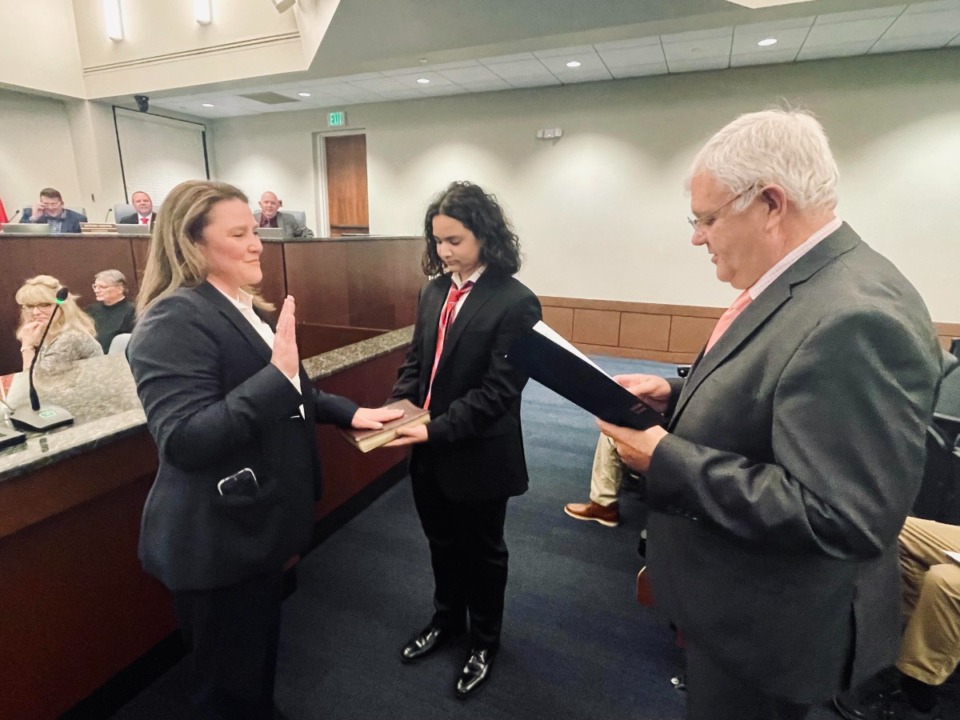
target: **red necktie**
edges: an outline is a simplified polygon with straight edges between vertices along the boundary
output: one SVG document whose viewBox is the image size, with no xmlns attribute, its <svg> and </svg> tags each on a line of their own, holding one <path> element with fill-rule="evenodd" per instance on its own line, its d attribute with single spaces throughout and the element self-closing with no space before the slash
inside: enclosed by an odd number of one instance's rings
<svg viewBox="0 0 960 720">
<path fill-rule="evenodd" d="M 142 225 L 147 225 L 149 222 L 149 218 L 147 217 L 142 217 L 141 216 L 140 221 Z"/>
<path fill-rule="evenodd" d="M 450 290 L 440 315 L 434 361 L 432 367 L 424 409 L 428 409 L 431 397 L 432 386 L 442 352 L 446 335 L 455 318 L 455 311 L 458 301 L 469 292 L 473 285 L 473 281 L 468 281 L 458 290 L 451 281 Z"/>
<path fill-rule="evenodd" d="M 706 346 L 704 353 L 708 352 L 726 331 L 741 312 L 745 308 L 749 305 L 752 299 L 748 291 L 745 290 L 721 316 L 718 321 Z"/>
</svg>

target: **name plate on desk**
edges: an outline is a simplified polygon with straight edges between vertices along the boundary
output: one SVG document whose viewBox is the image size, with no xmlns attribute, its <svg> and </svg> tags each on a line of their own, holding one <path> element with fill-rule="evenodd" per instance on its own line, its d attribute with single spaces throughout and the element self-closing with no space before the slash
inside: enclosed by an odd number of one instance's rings
<svg viewBox="0 0 960 720">
<path fill-rule="evenodd" d="M 114 234 L 118 231 L 116 225 L 112 223 L 98 223 L 88 222 L 80 224 L 82 234 Z"/>
</svg>

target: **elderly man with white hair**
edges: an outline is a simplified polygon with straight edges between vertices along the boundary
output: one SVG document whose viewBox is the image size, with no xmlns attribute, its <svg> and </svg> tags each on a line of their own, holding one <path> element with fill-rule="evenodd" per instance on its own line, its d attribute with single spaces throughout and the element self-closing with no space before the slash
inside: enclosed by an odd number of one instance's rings
<svg viewBox="0 0 960 720">
<path fill-rule="evenodd" d="M 811 115 L 800 111 L 773 110 L 740 116 L 712 137 L 694 159 L 689 181 L 694 246 L 706 248 L 719 280 L 740 291 L 685 380 L 638 375 L 619 378 L 634 393 L 668 415 L 667 426 L 637 431 L 600 423 L 626 464 L 643 474 L 648 516 L 647 567 L 656 603 L 685 636 L 687 659 L 688 717 L 692 720 L 768 720 L 805 718 L 811 705 L 894 662 L 899 642 L 897 536 L 921 482 L 926 434 L 940 377 L 941 353 L 929 315 L 917 291 L 888 260 L 872 249 L 836 215 L 838 171 L 822 127 Z"/>
<path fill-rule="evenodd" d="M 278 228 L 283 230 L 284 237 L 307 238 L 315 237 L 313 231 L 309 228 L 301 224 L 293 214 L 281 212 L 282 202 L 274 192 L 266 191 L 262 195 L 259 201 L 260 212 L 256 212 L 254 216 L 260 228 Z"/>
</svg>

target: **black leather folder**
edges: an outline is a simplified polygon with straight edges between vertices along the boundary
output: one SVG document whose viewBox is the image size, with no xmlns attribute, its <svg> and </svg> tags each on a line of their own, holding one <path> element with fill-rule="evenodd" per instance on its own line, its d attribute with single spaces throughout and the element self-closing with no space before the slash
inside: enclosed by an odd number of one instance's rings
<svg viewBox="0 0 960 720">
<path fill-rule="evenodd" d="M 641 430 L 665 423 L 664 416 L 641 401 L 603 372 L 569 350 L 535 329 L 531 329 L 514 340 L 506 356 L 509 362 L 538 382 L 595 416 L 612 424 Z"/>
</svg>

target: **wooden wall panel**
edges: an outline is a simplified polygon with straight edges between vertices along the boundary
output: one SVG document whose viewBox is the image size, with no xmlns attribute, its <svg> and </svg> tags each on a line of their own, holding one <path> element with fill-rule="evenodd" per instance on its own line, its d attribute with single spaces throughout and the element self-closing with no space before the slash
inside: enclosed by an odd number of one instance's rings
<svg viewBox="0 0 960 720">
<path fill-rule="evenodd" d="M 672 323 L 669 350 L 676 352 L 684 352 L 696 354 L 704 347 L 716 324 L 716 320 L 712 318 L 699 318 L 680 316 L 673 316 Z"/>
<path fill-rule="evenodd" d="M 664 350 L 669 350 L 671 322 L 670 316 L 644 313 L 633 313 L 625 312 L 620 314 L 620 346 L 639 349 Z"/>
<path fill-rule="evenodd" d="M 574 313 L 573 328 L 573 342 L 619 347 L 619 337 L 620 315 L 617 311 L 582 309 L 576 309 Z"/>
<path fill-rule="evenodd" d="M 297 302 L 297 321 L 320 325 L 335 325 L 346 326 L 350 324 L 348 287 L 349 279 L 347 258 L 348 246 L 342 243 L 310 242 L 306 243 L 285 243 L 284 251 L 286 263 L 287 292 L 295 297 Z"/>
<path fill-rule="evenodd" d="M 543 321 L 565 339 L 569 341 L 573 341 L 573 326 L 574 310 L 571 308 L 565 308 L 550 306 L 542 306 Z"/>
<path fill-rule="evenodd" d="M 284 245 L 280 243 L 264 243 L 261 258 L 261 268 L 263 275 L 263 279 L 259 288 L 260 292 L 265 299 L 274 304 L 279 312 L 287 292 L 284 265 Z"/>
</svg>

